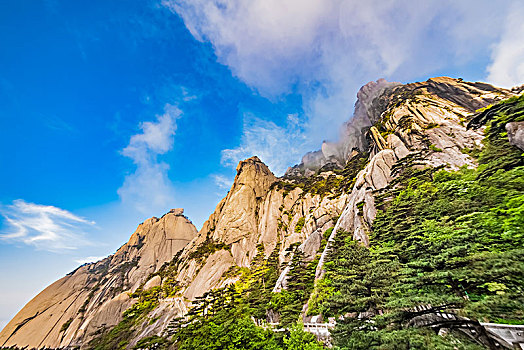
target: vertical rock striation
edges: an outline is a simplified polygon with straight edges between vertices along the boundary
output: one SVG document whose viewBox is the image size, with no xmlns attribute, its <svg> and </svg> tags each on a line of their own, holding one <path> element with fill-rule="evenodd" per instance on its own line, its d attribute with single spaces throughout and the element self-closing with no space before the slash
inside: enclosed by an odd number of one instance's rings
<svg viewBox="0 0 524 350">
<path fill-rule="evenodd" d="M 151 218 L 140 224 L 127 243 L 122 246 L 115 254 L 98 262 L 84 265 L 49 286 L 29 302 L 8 324 L 0 334 L 0 346 L 41 347 L 59 348 L 74 345 L 86 344 L 99 331 L 116 325 L 122 319 L 122 312 L 135 302 L 127 295 L 144 283 L 149 275 L 157 271 L 165 262 L 170 261 L 175 254 L 186 246 L 197 234 L 195 227 L 183 214 L 183 209 L 175 209 L 160 218 Z"/>
<path fill-rule="evenodd" d="M 369 141 L 367 147 L 371 157 L 369 163 L 359 174 L 343 211 L 328 242 L 333 241 L 338 229 L 352 233 L 354 238 L 366 245 L 369 243 L 368 233 L 371 229 L 376 213 L 374 193 L 390 185 L 394 177 L 393 166 L 401 167 L 403 161 L 413 162 L 420 167 L 436 167 L 440 166 L 450 169 L 457 169 L 463 166 L 474 167 L 476 162 L 468 155 L 468 151 L 481 147 L 483 136 L 481 129 L 471 130 L 466 125 L 476 110 L 515 95 L 512 91 L 495 87 L 484 83 L 473 83 L 446 77 L 437 77 L 424 82 L 401 85 L 385 90 L 372 101 L 366 104 L 372 125 L 367 133 Z M 317 277 L 322 276 L 322 266 L 330 244 L 328 244 L 317 269 Z"/>
<path fill-rule="evenodd" d="M 467 129 L 466 125 L 476 110 L 515 95 L 515 91 L 500 89 L 484 83 L 472 83 L 440 76 L 424 82 L 403 85 L 382 80 L 366 84 L 359 92 L 353 119 L 343 126 L 343 139 L 337 143 L 324 143 L 321 150 L 305 155 L 301 164 L 289 169 L 284 177 L 278 178 L 255 156 L 239 163 L 235 179 L 230 190 L 198 232 L 180 209 L 173 210 L 159 219 L 152 217 L 139 226 L 128 242 L 113 255 L 96 263 L 84 265 L 48 287 L 27 304 L 0 333 L 0 346 L 18 346 L 62 348 L 77 346 L 88 348 L 89 341 L 106 332 L 122 320 L 122 313 L 137 301 L 129 296 L 133 291 L 176 285 L 170 295 L 160 298 L 157 306 L 133 333 L 127 347 L 132 348 L 140 338 L 164 333 L 173 319 L 185 315 L 195 299 L 212 289 L 223 287 L 239 280 L 242 269 L 249 269 L 257 255 L 278 254 L 282 273 L 274 290 L 285 288 L 286 266 L 290 260 L 289 247 L 298 246 L 309 260 L 316 258 L 325 241 L 324 235 L 328 229 L 334 228 L 320 258 L 316 273 L 320 278 L 327 251 L 338 230 L 350 231 L 354 238 L 367 245 L 376 213 L 375 198 L 377 191 L 394 185 L 397 170 L 407 164 L 422 167 L 443 167 L 454 169 L 464 166 L 475 167 L 475 161 L 468 154 L 471 150 L 481 147 L 482 129 Z M 507 125 L 510 142 L 522 148 L 523 128 L 520 124 Z"/>
</svg>

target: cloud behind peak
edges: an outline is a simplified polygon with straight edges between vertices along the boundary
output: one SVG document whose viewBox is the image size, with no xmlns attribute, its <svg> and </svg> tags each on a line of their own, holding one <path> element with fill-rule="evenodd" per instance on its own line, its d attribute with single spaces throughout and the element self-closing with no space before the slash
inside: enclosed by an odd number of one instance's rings
<svg viewBox="0 0 524 350">
<path fill-rule="evenodd" d="M 164 113 L 156 116 L 156 120 L 140 123 L 141 132 L 130 137 L 129 144 L 122 150 L 122 154 L 132 160 L 136 166 L 135 171 L 125 177 L 124 183 L 117 191 L 123 203 L 131 206 L 145 214 L 166 212 L 173 203 L 174 193 L 174 188 L 168 176 L 169 165 L 157 158 L 173 149 L 175 132 L 177 128 L 176 120 L 181 117 L 182 113 L 178 107 L 168 104 L 164 108 Z"/>
<path fill-rule="evenodd" d="M 274 116 L 257 116 L 262 119 L 256 124 L 258 138 L 247 127 L 237 148 L 223 151 L 224 162 L 233 164 L 254 150 L 271 158 L 282 158 L 282 153 L 288 154 L 283 161 L 288 166 L 298 161 L 297 156 L 318 147 L 324 139 L 335 141 L 338 137 L 341 124 L 350 119 L 358 88 L 368 82 L 383 78 L 392 81 L 426 80 L 430 75 L 463 71 L 469 65 L 479 65 L 479 56 L 486 61 L 490 59 L 493 46 L 502 35 L 503 24 L 514 1 L 491 2 L 486 0 L 442 1 L 356 0 L 163 0 L 161 4 L 182 18 L 187 28 L 197 40 L 211 43 L 219 62 L 228 66 L 234 75 L 264 96 L 274 98 L 296 93 L 302 95 L 301 134 L 289 141 L 285 149 L 274 147 L 274 143 L 268 142 L 275 134 Z M 485 65 L 474 70 L 478 76 L 469 79 L 482 79 L 486 69 Z M 278 126 L 281 130 L 294 129 L 292 124 Z M 279 170 L 286 166 L 278 164 Z"/>
<path fill-rule="evenodd" d="M 91 243 L 85 238 L 83 230 L 89 226 L 95 225 L 95 222 L 87 220 L 68 211 L 54 206 L 37 204 L 18 199 L 14 201 L 11 205 L 1 206 L 0 211 L 5 220 L 6 228 L 0 235 L 0 239 L 8 242 L 21 243 L 33 246 L 39 249 L 57 252 L 55 251 L 73 250 L 77 249 L 81 246 L 89 245 Z"/>
</svg>

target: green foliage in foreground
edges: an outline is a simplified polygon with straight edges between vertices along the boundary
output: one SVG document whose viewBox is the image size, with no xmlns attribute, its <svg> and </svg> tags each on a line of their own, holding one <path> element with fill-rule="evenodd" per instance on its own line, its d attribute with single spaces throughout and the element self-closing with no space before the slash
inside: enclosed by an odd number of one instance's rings
<svg viewBox="0 0 524 350">
<path fill-rule="evenodd" d="M 274 295 L 271 291 L 279 275 L 278 248 L 266 259 L 261 245 L 258 253 L 253 261 L 251 270 L 243 274 L 237 283 L 226 288 L 213 290 L 196 299 L 187 319 L 181 319 L 176 322 L 173 337 L 154 336 L 141 339 L 133 349 L 165 350 L 170 349 L 209 349 L 312 350 L 319 350 L 323 348 L 312 334 L 304 332 L 301 326 L 295 326 L 302 306 L 307 298 L 313 285 L 312 264 L 304 263 L 303 254 L 295 249 L 295 257 L 292 262 L 292 270 L 289 281 L 289 288 L 285 291 L 288 303 L 282 305 L 282 312 L 290 329 L 283 332 L 276 332 L 256 325 L 252 319 L 265 320 L 267 310 L 278 307 L 273 304 L 272 296 L 283 296 L 282 292 Z M 110 331 L 103 334 L 89 346 L 96 350 L 123 349 L 129 346 L 129 341 L 143 325 L 148 322 L 147 314 L 158 305 L 158 298 L 165 295 L 164 287 L 160 286 L 144 291 L 139 288 L 132 296 L 139 301 L 124 313 L 124 319 Z"/>
<path fill-rule="evenodd" d="M 370 236 L 370 247 L 366 248 L 354 241 L 348 233 L 338 232 L 326 263 L 326 275 L 318 284 L 310 303 L 310 310 L 319 311 L 325 316 L 336 316 L 338 320 L 332 335 L 338 349 L 480 349 L 457 331 L 440 336 L 430 329 L 414 326 L 417 306 L 430 307 L 428 313 L 446 312 L 476 320 L 524 325 L 524 160 L 522 152 L 509 144 L 504 127 L 507 122 L 524 120 L 524 96 L 487 109 L 477 123 L 488 121 L 483 151 L 477 153 L 479 165 L 477 170 L 463 169 L 455 172 L 415 168 L 405 163 L 397 180 L 377 196 L 378 213 Z M 251 271 L 242 276 L 237 284 L 226 289 L 212 291 L 200 298 L 186 320 L 180 320 L 173 338 L 151 337 L 140 340 L 135 349 L 264 349 L 315 350 L 323 348 L 312 335 L 303 331 L 297 322 L 302 306 L 311 293 L 315 260 L 308 265 L 296 250 L 287 290 L 276 294 L 270 293 L 279 273 L 278 258 L 273 254 L 266 260 L 261 254 L 255 258 Z M 92 344 L 94 349 L 121 349 L 128 346 L 128 340 L 146 319 L 147 314 L 156 307 L 159 295 L 167 294 L 161 286 L 135 294 L 139 301 L 124 313 L 123 321 Z M 270 308 L 281 313 L 282 323 L 290 328 L 281 333 L 257 326 L 252 319 L 262 319 Z M 336 176 L 331 176 L 319 186 L 310 188 L 316 193 L 335 193 L 342 188 Z M 364 164 L 365 158 L 358 158 L 348 170 L 352 174 Z M 199 251 L 204 255 L 218 248 L 211 242 Z M 177 265 L 169 265 L 160 273 L 167 274 Z"/>
<path fill-rule="evenodd" d="M 103 350 L 126 349 L 129 343 L 130 338 L 133 336 L 137 326 L 141 325 L 148 313 L 154 309 L 158 304 L 158 298 L 161 291 L 161 287 L 155 287 L 134 296 L 139 299 L 134 305 L 124 312 L 123 316 L 123 320 L 108 332 L 91 342 L 90 348 L 96 350 Z"/>
<path fill-rule="evenodd" d="M 335 343 L 342 349 L 474 349 L 480 347 L 454 331 L 443 337 L 428 329 L 412 327 L 415 317 L 419 315 L 413 308 L 422 305 L 430 308 L 429 315 L 441 311 L 482 321 L 524 324 L 524 160 L 522 151 L 509 144 L 504 128 L 506 122 L 522 119 L 523 108 L 512 108 L 506 104 L 503 112 L 493 115 L 487 127 L 484 148 L 480 154 L 478 170 L 464 169 L 454 172 L 432 169 L 417 170 L 406 166 L 395 184 L 376 197 L 379 209 L 370 238 L 369 249 L 353 241 L 349 234 L 341 232 L 337 235 L 326 266 L 326 277 L 322 282 L 327 293 L 327 301 L 322 305 L 325 315 L 341 316 L 333 333 Z M 522 104 L 524 96 L 511 103 Z"/>
<path fill-rule="evenodd" d="M 242 298 L 232 285 L 228 289 L 214 292 L 217 297 L 215 301 L 206 303 L 209 307 L 197 307 L 198 311 L 190 313 L 190 318 L 186 324 L 180 327 L 174 336 L 173 341 L 178 350 L 219 350 L 223 349 L 270 350 L 317 350 L 324 349 L 312 334 L 304 332 L 300 326 L 295 327 L 283 334 L 274 332 L 270 329 L 265 329 L 256 325 L 250 317 L 250 310 L 243 297 Z"/>
<path fill-rule="evenodd" d="M 298 321 L 300 315 L 303 307 L 309 297 L 314 286 L 315 268 L 318 263 L 318 258 L 310 262 L 305 262 L 305 258 L 304 253 L 295 246 L 292 260 L 290 264 L 290 270 L 287 276 L 287 288 L 278 293 L 273 293 L 271 299 L 270 308 L 280 314 L 280 323 L 284 326 L 290 326 Z"/>
</svg>

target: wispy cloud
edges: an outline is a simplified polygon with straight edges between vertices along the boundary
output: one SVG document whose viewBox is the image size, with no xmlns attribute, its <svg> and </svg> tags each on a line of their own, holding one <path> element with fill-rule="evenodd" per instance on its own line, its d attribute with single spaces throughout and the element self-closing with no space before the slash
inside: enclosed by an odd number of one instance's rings
<svg viewBox="0 0 524 350">
<path fill-rule="evenodd" d="M 185 102 L 189 102 L 198 99 L 198 96 L 194 94 L 191 94 L 189 90 L 185 87 L 181 86 L 180 89 L 181 90 L 182 100 Z"/>
<path fill-rule="evenodd" d="M 70 132 L 75 131 L 75 128 L 70 124 L 61 118 L 57 116 L 44 116 L 43 119 L 47 127 L 53 130 L 57 131 L 61 131 Z"/>
<path fill-rule="evenodd" d="M 0 239 L 9 242 L 20 242 L 44 250 L 53 251 L 74 250 L 81 246 L 88 245 L 89 243 L 84 234 L 84 229 L 95 224 L 94 222 L 78 216 L 66 210 L 52 206 L 30 203 L 20 199 L 13 201 L 13 204 L 0 207 L 0 212 L 4 218 L 6 227 L 0 235 Z"/>
<path fill-rule="evenodd" d="M 440 68 L 450 67 L 456 62 L 475 58 L 479 51 L 489 51 L 489 44 L 499 37 L 505 14 L 510 12 L 507 6 L 501 6 L 490 1 L 466 0 L 458 2 L 450 0 L 424 2 L 393 0 L 372 0 L 363 2 L 356 0 L 225 0 L 219 1 L 197 0 L 163 0 L 162 4 L 181 16 L 187 27 L 198 40 L 209 41 L 213 44 L 219 60 L 228 65 L 239 78 L 265 93 L 285 93 L 297 83 L 307 85 L 314 81 L 322 83 L 324 88 L 330 89 L 357 74 L 356 79 L 371 75 L 372 81 L 382 76 L 404 75 L 419 76 Z"/>
<path fill-rule="evenodd" d="M 227 166 L 236 167 L 239 161 L 252 156 L 256 155 L 271 168 L 270 169 L 278 175 L 282 175 L 289 165 L 301 157 L 302 149 L 298 147 L 306 141 L 300 125 L 299 120 L 297 115 L 288 115 L 285 126 L 279 126 L 273 122 L 264 120 L 257 117 L 247 112 L 244 116 L 243 132 L 240 145 L 236 148 L 232 149 L 226 149 L 222 151 L 222 163 Z"/>
<path fill-rule="evenodd" d="M 157 115 L 155 121 L 141 123 L 140 128 L 142 132 L 131 137 L 128 146 L 122 150 L 122 155 L 131 159 L 136 166 L 134 173 L 127 175 L 121 188 L 118 189 L 118 193 L 124 203 L 129 204 L 145 214 L 149 214 L 166 211 L 173 202 L 174 194 L 174 188 L 168 176 L 169 165 L 157 158 L 172 149 L 174 144 L 174 137 L 177 127 L 176 121 L 182 114 L 181 110 L 174 106 L 167 104 L 162 115 Z"/>
<path fill-rule="evenodd" d="M 224 175 L 216 174 L 211 175 L 211 176 L 216 185 L 220 190 L 224 190 L 229 189 L 232 185 L 233 181 Z"/>
<path fill-rule="evenodd" d="M 504 32 L 499 43 L 495 47 L 492 57 L 492 63 L 488 68 L 488 80 L 494 84 L 506 87 L 512 87 L 518 85 L 524 84 L 524 15 L 524 5 L 521 1 L 513 4 L 510 8 L 504 28 Z"/>
<path fill-rule="evenodd" d="M 277 162 L 278 172 L 284 167 L 281 163 L 298 161 L 300 157 L 292 159 L 295 148 L 302 154 L 313 144 L 319 146 L 323 139 L 333 140 L 339 137 L 339 126 L 350 118 L 358 88 L 369 81 L 383 77 L 391 81 L 407 81 L 466 66 L 481 57 L 488 58 L 492 48 L 499 38 L 511 1 L 500 3 L 485 0 L 443 1 L 359 0 L 224 0 L 219 1 L 197 0 L 163 0 L 162 4 L 183 18 L 185 25 L 197 40 L 211 42 L 219 61 L 229 67 L 233 74 L 265 96 L 273 97 L 292 92 L 302 94 L 305 117 L 301 121 L 301 131 L 298 137 L 286 141 L 268 142 L 271 136 L 294 127 L 290 125 L 275 125 L 270 122 L 254 121 L 259 132 L 256 136 L 246 128 L 242 143 L 237 149 L 224 151 L 224 162 L 233 162 L 239 155 L 252 156 L 256 150 L 269 158 L 288 158 Z M 260 147 L 270 143 L 283 147 Z"/>
<path fill-rule="evenodd" d="M 96 262 L 105 258 L 105 256 L 87 256 L 89 257 L 75 259 L 75 262 L 82 265 L 85 264 L 89 263 Z"/>
</svg>

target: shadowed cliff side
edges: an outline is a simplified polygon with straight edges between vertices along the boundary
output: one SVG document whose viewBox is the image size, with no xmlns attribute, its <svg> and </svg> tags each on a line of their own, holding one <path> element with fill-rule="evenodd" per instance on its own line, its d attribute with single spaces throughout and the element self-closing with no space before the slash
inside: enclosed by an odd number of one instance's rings
<svg viewBox="0 0 524 350">
<path fill-rule="evenodd" d="M 316 266 L 317 278 L 322 275 L 324 259 L 338 229 L 349 232 L 353 238 L 367 244 L 376 214 L 375 195 L 379 190 L 393 186 L 399 171 L 408 166 L 457 169 L 463 166 L 476 167 L 476 160 L 468 153 L 482 146 L 483 129 L 468 129 L 466 125 L 476 110 L 515 95 L 515 91 L 500 89 L 484 83 L 472 83 L 440 76 L 424 82 L 402 85 L 382 80 L 365 85 L 359 93 L 354 119 L 346 124 L 348 138 L 338 144 L 324 145 L 321 154 L 304 156 L 311 166 L 304 163 L 293 168 L 282 178 L 276 178 L 267 166 L 256 156 L 240 162 L 231 189 L 199 231 L 177 209 L 158 219 L 152 218 L 140 225 L 129 241 L 112 256 L 93 264 L 85 265 L 48 287 L 24 307 L 0 334 L 0 344 L 37 347 L 53 347 L 80 346 L 86 350 L 93 339 L 103 350 L 125 340 L 122 346 L 131 349 L 141 338 L 168 334 L 170 325 L 185 314 L 207 292 L 239 282 L 270 257 L 276 257 L 274 268 L 279 278 L 266 288 L 275 292 L 285 291 L 291 266 L 308 264 Z M 270 321 L 278 319 L 278 311 L 266 300 L 260 313 Z M 521 127 L 513 124 L 512 135 L 520 135 Z M 302 257 L 303 261 L 295 261 L 294 255 Z M 305 307 L 302 311 L 303 318 L 309 311 Z M 291 315 L 298 320 L 300 311 Z"/>
<path fill-rule="evenodd" d="M 129 297 L 128 293 L 137 289 L 151 273 L 156 271 L 194 238 L 196 234 L 195 226 L 183 215 L 183 209 L 174 209 L 159 219 L 153 217 L 140 224 L 127 243 L 122 246 L 115 254 L 98 262 L 84 265 L 49 286 L 29 302 L 8 324 L 0 334 L 0 346 L 50 347 L 55 348 L 84 343 L 101 330 L 115 325 L 122 319 L 122 313 L 136 301 Z"/>
</svg>

